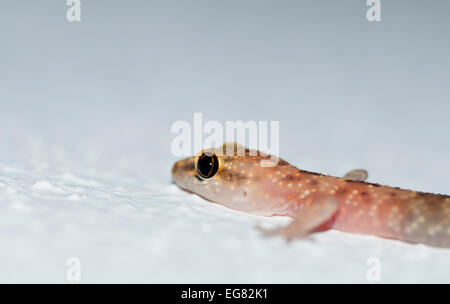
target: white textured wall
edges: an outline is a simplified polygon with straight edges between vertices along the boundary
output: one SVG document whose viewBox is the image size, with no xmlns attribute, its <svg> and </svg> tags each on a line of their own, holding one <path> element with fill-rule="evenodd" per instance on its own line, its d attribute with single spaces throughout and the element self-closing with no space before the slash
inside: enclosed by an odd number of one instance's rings
<svg viewBox="0 0 450 304">
<path fill-rule="evenodd" d="M 65 1 L 46 2 L 5 0 L 0 2 L 0 240 L 0 282 L 66 282 L 67 257 L 75 256 L 81 259 L 83 282 L 366 282 L 367 258 L 376 256 L 381 262 L 381 281 L 386 282 L 450 282 L 447 266 L 450 261 L 450 251 L 330 231 L 287 245 L 282 239 L 263 239 L 253 227 L 262 221 L 272 225 L 288 222 L 282 218 L 264 219 L 234 212 L 181 191 L 171 183 L 170 169 L 176 158 L 170 154 L 170 125 L 177 119 L 192 121 L 194 111 L 203 112 L 206 120 L 280 120 L 281 157 L 305 169 L 336 175 L 361 167 L 368 169 L 373 182 L 431 192 L 450 193 L 450 93 L 448 89 L 450 64 L 449 1 L 382 1 L 382 23 L 369 23 L 365 18 L 365 1 L 132 1 L 82 1 L 82 23 L 68 23 L 65 19 Z"/>
</svg>

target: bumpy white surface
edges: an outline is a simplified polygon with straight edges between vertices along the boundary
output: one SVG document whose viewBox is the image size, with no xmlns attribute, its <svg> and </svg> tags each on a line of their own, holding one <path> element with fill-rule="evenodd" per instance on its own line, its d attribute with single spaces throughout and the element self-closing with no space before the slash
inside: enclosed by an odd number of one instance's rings
<svg viewBox="0 0 450 304">
<path fill-rule="evenodd" d="M 4 134 L 3 139 L 10 139 L 7 145 L 4 141 L 0 169 L 0 239 L 3 245 L 0 254 L 0 282 L 66 282 L 66 264 L 68 257 L 77 257 L 81 260 L 82 282 L 352 282 L 367 282 L 367 259 L 374 256 L 381 262 L 381 282 L 449 282 L 449 277 L 446 265 L 450 259 L 450 250 L 437 249 L 367 236 L 359 236 L 333 231 L 318 234 L 290 244 L 281 239 L 266 239 L 253 228 L 258 223 L 270 226 L 288 223 L 286 218 L 266 218 L 246 215 L 209 202 L 181 190 L 171 182 L 170 167 L 175 159 L 170 154 L 166 157 L 138 154 L 130 157 L 120 152 L 120 156 L 93 140 L 88 145 L 84 134 L 81 140 L 74 139 L 65 147 L 62 138 L 55 143 L 47 142 L 24 132 L 21 139 L 14 139 Z M 118 130 L 109 137 L 121 136 Z"/>
</svg>

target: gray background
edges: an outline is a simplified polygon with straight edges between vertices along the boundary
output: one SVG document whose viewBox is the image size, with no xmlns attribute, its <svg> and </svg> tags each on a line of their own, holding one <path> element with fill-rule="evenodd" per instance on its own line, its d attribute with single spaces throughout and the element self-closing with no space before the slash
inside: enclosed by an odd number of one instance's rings
<svg viewBox="0 0 450 304">
<path fill-rule="evenodd" d="M 163 156 L 170 151 L 170 125 L 176 120 L 192 120 L 194 111 L 203 112 L 206 120 L 281 120 L 281 154 L 292 158 L 299 154 L 309 157 L 318 149 L 328 149 L 330 157 L 363 149 L 374 151 L 373 142 L 398 162 L 404 161 L 403 153 L 416 153 L 417 146 L 424 146 L 430 154 L 435 149 L 450 150 L 450 141 L 444 139 L 449 128 L 450 92 L 448 88 L 450 60 L 448 1 L 382 1 L 382 22 L 367 22 L 365 1 L 108 1 L 82 1 L 82 22 L 67 23 L 65 1 L 4 1 L 0 3 L 1 120 L 12 133 L 17 124 L 44 125 L 53 131 L 63 122 L 70 122 L 74 127 L 66 130 L 68 138 L 82 136 L 87 132 L 92 136 L 104 137 L 112 121 L 122 125 L 116 139 L 122 147 L 132 152 L 142 148 Z M 439 168 L 444 160 L 432 158 L 420 168 L 408 167 L 417 173 Z"/>
<path fill-rule="evenodd" d="M 198 249 L 209 248 L 219 258 L 230 250 L 213 241 L 222 234 L 233 235 L 232 243 L 245 252 L 264 250 L 274 256 L 294 250 L 278 244 L 280 251 L 272 252 L 256 233 L 249 233 L 255 247 L 247 248 L 248 240 L 240 240 L 242 227 L 235 223 L 236 231 L 215 231 L 216 223 L 206 223 L 212 240 L 193 239 L 187 254 L 195 261 L 188 266 L 170 253 L 187 249 L 178 240 L 157 232 L 148 240 L 152 227 L 128 228 L 139 221 L 140 210 L 130 218 L 117 218 L 123 230 L 115 231 L 116 247 L 112 247 L 109 233 L 118 227 L 109 222 L 110 204 L 119 201 L 137 204 L 157 219 L 190 218 L 184 213 L 158 213 L 159 207 L 172 199 L 174 210 L 192 200 L 208 209 L 207 203 L 187 195 L 171 184 L 170 167 L 176 159 L 170 152 L 170 125 L 177 120 L 192 121 L 194 112 L 203 112 L 205 120 L 280 120 L 280 156 L 302 168 L 338 176 L 355 167 L 368 168 L 371 181 L 425 191 L 449 193 L 450 70 L 450 1 L 381 1 L 381 22 L 367 22 L 365 1 L 285 1 L 243 0 L 126 1 L 82 0 L 82 22 L 67 23 L 65 1 L 22 1 L 0 0 L 0 174 L 4 201 L 1 240 L 16 243 L 1 257 L 8 274 L 1 278 L 6 281 L 64 281 L 64 259 L 77 247 L 86 257 L 96 257 L 89 249 L 95 244 L 98 252 L 117 251 L 150 271 L 138 274 L 124 270 L 111 277 L 107 272 L 118 256 L 91 263 L 90 281 L 237 281 L 235 275 L 245 265 L 251 264 L 242 281 L 309 281 L 308 270 L 276 276 L 273 272 L 281 266 L 262 255 L 258 261 L 267 266 L 266 273 L 248 261 L 256 258 L 250 254 L 242 260 L 230 260 L 220 269 L 213 268 L 214 259 L 198 258 Z M 439 251 L 439 258 L 421 247 L 422 264 L 416 267 L 413 273 L 392 271 L 387 278 L 392 281 L 448 281 L 447 275 L 438 273 L 450 256 Z M 165 252 L 164 241 L 174 246 L 162 261 L 148 253 L 138 257 L 119 248 L 136 246 L 136 240 L 147 240 L 155 252 Z M 391 248 L 391 241 L 363 240 L 392 265 L 400 265 L 412 248 L 404 247 L 399 251 L 383 253 L 377 241 Z M 315 281 L 365 281 L 364 271 L 345 274 L 329 265 Z M 335 244 L 338 253 L 361 252 L 356 268 L 350 257 L 341 267 L 348 269 L 364 269 L 365 257 L 373 254 L 351 242 L 346 248 Z M 182 233 L 175 225 L 171 231 L 182 239 L 198 232 L 197 224 L 188 219 Z M 92 206 L 98 207 L 92 223 L 110 223 L 91 227 L 82 220 Z M 65 198 L 78 193 L 84 200 L 83 207 L 64 204 Z M 36 194 L 34 184 L 46 180 L 56 188 Z M 68 234 L 61 227 L 68 227 L 73 238 L 85 240 L 73 245 L 65 243 Z M 32 257 L 42 261 L 41 268 L 55 270 L 43 276 Z M 109 196 L 97 196 L 100 183 Z M 67 173 L 81 178 L 65 183 Z M 155 268 L 166 268 L 165 275 L 155 275 Z M 126 187 L 121 195 L 112 193 L 118 187 Z M 53 261 L 58 253 L 61 262 L 57 269 Z M 219 209 L 213 216 L 220 216 L 229 210 Z M 220 225 L 231 225 L 229 216 Z M 35 272 L 20 271 L 28 267 L 35 268 Z M 56 189 L 66 187 L 67 196 Z"/>
</svg>

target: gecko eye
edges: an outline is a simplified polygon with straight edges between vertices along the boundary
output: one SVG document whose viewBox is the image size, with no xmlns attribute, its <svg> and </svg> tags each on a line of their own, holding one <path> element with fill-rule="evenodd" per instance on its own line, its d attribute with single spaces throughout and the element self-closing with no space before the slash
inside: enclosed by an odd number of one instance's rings
<svg viewBox="0 0 450 304">
<path fill-rule="evenodd" d="M 203 179 L 209 179 L 213 177 L 217 172 L 219 167 L 219 162 L 217 157 L 215 154 L 208 152 L 203 152 L 201 156 L 199 158 L 197 162 L 197 174 Z"/>
</svg>

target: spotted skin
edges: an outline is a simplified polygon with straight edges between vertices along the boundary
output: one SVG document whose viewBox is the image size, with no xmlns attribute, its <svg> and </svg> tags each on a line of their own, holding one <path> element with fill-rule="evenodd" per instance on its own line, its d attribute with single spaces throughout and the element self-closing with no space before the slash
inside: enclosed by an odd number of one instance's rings
<svg viewBox="0 0 450 304">
<path fill-rule="evenodd" d="M 450 247 L 450 196 L 445 195 L 419 192 L 375 184 L 356 179 L 340 178 L 301 170 L 280 159 L 274 167 L 261 167 L 261 161 L 270 161 L 272 157 L 255 151 L 245 150 L 245 155 L 235 153 L 230 156 L 223 155 L 222 150 L 208 150 L 216 154 L 219 160 L 219 169 L 215 176 L 208 180 L 203 180 L 197 176 L 195 164 L 198 157 L 192 157 L 176 162 L 172 170 L 173 178 L 179 187 L 199 195 L 213 202 L 218 203 L 233 209 L 264 216 L 280 215 L 294 217 L 293 225 L 270 232 L 283 235 L 288 239 L 303 236 L 314 231 L 334 229 L 352 233 L 378 235 L 382 237 L 391 238 L 413 243 L 421 243 L 438 247 Z M 312 222 L 315 225 L 304 225 Z"/>
</svg>

